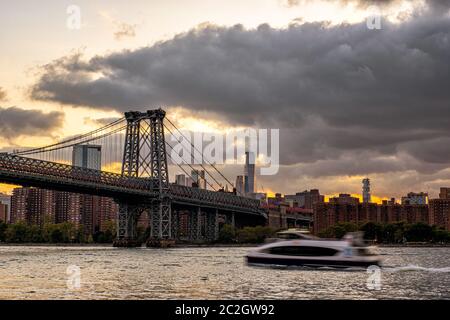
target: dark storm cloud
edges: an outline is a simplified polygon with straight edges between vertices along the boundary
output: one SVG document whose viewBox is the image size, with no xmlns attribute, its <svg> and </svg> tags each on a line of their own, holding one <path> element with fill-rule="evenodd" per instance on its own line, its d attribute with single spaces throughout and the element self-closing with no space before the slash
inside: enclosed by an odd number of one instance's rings
<svg viewBox="0 0 450 320">
<path fill-rule="evenodd" d="M 394 4 L 402 3 L 402 0 L 324 0 L 331 3 L 336 3 L 346 5 L 350 3 L 355 3 L 361 7 L 366 8 L 373 5 L 382 6 L 386 6 Z M 428 7 L 429 7 L 433 10 L 439 9 L 448 8 L 448 0 L 428 0 L 426 2 Z M 300 6 L 305 4 L 314 2 L 314 0 L 287 0 L 286 3 L 288 6 L 293 7 Z"/>
<path fill-rule="evenodd" d="M 432 10 L 396 26 L 384 21 L 382 30 L 368 30 L 366 23 L 331 26 L 319 23 L 307 23 L 280 30 L 264 25 L 250 31 L 239 25 L 230 28 L 210 26 L 178 35 L 174 39 L 136 50 L 129 50 L 86 60 L 80 55 L 64 57 L 45 66 L 41 77 L 32 89 L 32 98 L 79 106 L 121 111 L 163 105 L 184 107 L 194 113 L 206 113 L 231 124 L 281 128 L 281 160 L 283 164 L 309 163 L 308 167 L 298 167 L 314 176 L 320 173 L 344 172 L 347 167 L 354 174 L 405 170 L 440 171 L 443 162 L 450 162 L 444 157 L 444 148 L 432 147 L 434 142 L 450 138 L 450 89 L 450 19 Z M 421 145 L 427 146 L 429 154 L 424 155 L 419 151 Z M 352 159 L 358 159 L 358 165 L 350 169 Z M 442 2 L 433 2 L 433 8 Z M 399 153 L 413 156 L 408 158 Z M 371 159 L 375 154 L 378 160 Z"/>
<path fill-rule="evenodd" d="M 399 150 L 409 153 L 417 159 L 421 160 L 428 163 L 443 164 L 448 164 L 450 161 L 450 137 L 439 137 L 421 142 L 411 141 L 400 145 Z"/>
<path fill-rule="evenodd" d="M 44 73 L 31 92 L 34 98 L 107 109 L 126 110 L 133 106 L 164 105 L 179 105 L 194 111 L 213 111 L 231 122 L 239 124 L 277 123 L 294 128 L 308 116 L 318 116 L 332 126 L 360 125 L 375 128 L 409 128 L 432 127 L 447 130 L 442 115 L 450 116 L 448 105 L 450 94 L 446 84 L 450 82 L 450 41 L 450 21 L 446 18 L 416 19 L 398 26 L 386 24 L 382 31 L 367 30 L 365 23 L 325 28 L 321 23 L 306 24 L 283 30 L 273 29 L 264 24 L 256 30 L 246 30 L 240 26 L 229 28 L 211 27 L 186 33 L 166 42 L 142 49 L 95 57 L 86 63 L 80 56 L 61 59 L 47 66 Z M 420 116 L 427 107 L 427 119 Z M 91 78 L 93 72 L 97 73 L 95 79 Z"/>
<path fill-rule="evenodd" d="M 53 130 L 61 127 L 64 117 L 63 113 L 55 111 L 47 113 L 44 113 L 38 110 L 27 110 L 16 107 L 12 107 L 8 108 L 0 108 L 0 136 L 9 139 L 22 135 L 51 136 Z"/>
<path fill-rule="evenodd" d="M 381 5 L 390 4 L 395 2 L 399 2 L 399 0 L 326 0 L 329 2 L 339 3 L 346 4 L 350 2 L 351 3 L 357 3 L 362 6 L 377 5 Z M 288 6 L 298 6 L 304 4 L 304 3 L 313 2 L 313 0 L 287 0 L 287 2 L 286 2 Z"/>
<path fill-rule="evenodd" d="M 388 155 L 398 153 L 400 145 L 403 151 L 407 152 L 411 149 L 407 145 L 403 146 L 403 143 L 411 142 L 411 146 L 417 146 L 418 149 L 423 144 L 440 136 L 440 133 L 432 130 L 427 131 L 410 129 L 400 130 L 391 129 L 385 130 L 370 129 L 360 126 L 351 126 L 344 128 L 337 128 L 315 123 L 310 123 L 298 129 L 280 129 L 280 150 L 291 150 L 282 154 L 282 160 L 283 164 L 291 164 L 299 162 L 313 162 L 319 159 L 335 159 L 347 152 L 352 151 L 356 152 L 361 151 L 373 151 Z"/>
</svg>

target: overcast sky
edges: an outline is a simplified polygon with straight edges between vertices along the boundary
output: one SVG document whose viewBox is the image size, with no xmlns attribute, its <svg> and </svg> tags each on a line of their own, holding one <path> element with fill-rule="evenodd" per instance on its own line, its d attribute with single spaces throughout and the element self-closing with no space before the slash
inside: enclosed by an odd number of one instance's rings
<svg viewBox="0 0 450 320">
<path fill-rule="evenodd" d="M 450 186 L 450 6 L 443 1 L 403 1 L 399 0 L 335 1 L 282 0 L 220 1 L 201 0 L 177 1 L 113 1 L 20 1 L 0 4 L 0 69 L 0 148 L 46 144 L 64 136 L 91 130 L 105 119 L 111 119 L 132 108 L 164 105 L 179 125 L 187 129 L 248 127 L 261 128 L 280 128 L 281 169 L 276 176 L 257 177 L 258 190 L 289 193 L 317 187 L 328 196 L 341 192 L 360 193 L 362 177 L 371 177 L 373 193 L 379 197 L 399 197 L 410 191 L 425 191 L 436 197 L 440 186 Z M 67 28 L 67 7 L 75 3 L 81 10 L 81 27 L 78 31 Z M 368 28 L 366 21 L 376 5 L 382 16 L 380 30 Z M 234 179 L 242 168 L 228 167 L 225 172 Z"/>
</svg>

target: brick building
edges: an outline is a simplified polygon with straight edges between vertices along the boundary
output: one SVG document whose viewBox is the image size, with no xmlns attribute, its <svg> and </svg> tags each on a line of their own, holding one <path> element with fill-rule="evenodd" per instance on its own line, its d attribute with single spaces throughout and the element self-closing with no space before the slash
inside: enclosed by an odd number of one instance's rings
<svg viewBox="0 0 450 320">
<path fill-rule="evenodd" d="M 99 231 L 105 231 L 108 221 L 115 221 L 118 211 L 118 205 L 110 198 L 66 192 L 55 191 L 37 188 L 15 188 L 11 200 L 11 223 L 15 223 L 21 221 L 31 224 L 43 225 L 45 222 L 52 223 L 72 222 L 76 227 L 83 226 L 84 234 L 89 235 Z"/>
<path fill-rule="evenodd" d="M 339 222 L 357 222 L 359 217 L 359 199 L 351 196 L 347 194 L 340 194 L 339 197 L 331 198 L 328 203 L 318 203 L 314 206 L 313 213 L 313 218 L 314 222 L 313 231 L 316 234 Z"/>
<path fill-rule="evenodd" d="M 8 205 L 0 202 L 0 222 L 7 223 L 8 221 Z"/>
<path fill-rule="evenodd" d="M 25 222 L 28 210 L 28 196 L 31 188 L 14 188 L 11 199 L 11 212 L 10 223 L 16 223 L 21 221 Z"/>
<path fill-rule="evenodd" d="M 429 202 L 429 225 L 435 225 L 448 231 L 450 231 L 450 188 L 440 188 L 439 199 L 431 199 Z"/>
<path fill-rule="evenodd" d="M 302 192 L 299 192 L 294 195 L 287 195 L 284 197 L 284 201 L 291 204 L 292 207 L 298 207 L 306 209 L 313 209 L 313 207 L 316 203 L 320 203 L 324 202 L 324 196 L 320 194 L 319 190 L 317 189 L 311 189 L 310 191 L 306 190 Z"/>
<path fill-rule="evenodd" d="M 118 206 L 113 199 L 109 198 L 89 195 L 80 195 L 80 223 L 83 227 L 84 232 L 86 235 L 95 234 L 96 232 L 105 231 L 106 226 L 106 222 L 111 221 L 115 221 L 118 213 Z"/>
<path fill-rule="evenodd" d="M 428 205 L 410 204 L 397 204 L 393 198 L 391 201 L 385 201 L 380 205 L 373 203 L 360 203 L 358 198 L 354 198 L 347 194 L 340 194 L 339 197 L 331 198 L 328 203 L 320 203 L 315 206 L 313 211 L 314 223 L 314 233 L 316 234 L 338 223 L 348 222 L 358 224 L 367 222 L 384 223 L 406 222 L 411 224 L 420 222 L 429 223 L 429 210 Z"/>
<path fill-rule="evenodd" d="M 13 194 L 11 198 L 11 223 L 16 223 L 20 221 L 26 222 L 28 224 L 42 225 L 46 222 L 55 223 L 56 215 L 56 201 L 55 192 L 47 189 L 31 188 L 17 188 L 13 190 Z"/>
<path fill-rule="evenodd" d="M 267 207 L 267 214 L 268 216 L 267 225 L 272 228 L 277 229 L 283 229 L 287 228 L 286 211 L 286 206 L 279 206 L 271 205 Z"/>
</svg>

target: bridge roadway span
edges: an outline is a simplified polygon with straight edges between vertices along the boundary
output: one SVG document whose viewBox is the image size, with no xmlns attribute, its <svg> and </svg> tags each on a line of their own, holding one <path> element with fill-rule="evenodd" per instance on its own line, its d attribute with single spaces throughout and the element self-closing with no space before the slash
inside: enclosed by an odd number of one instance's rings
<svg viewBox="0 0 450 320">
<path fill-rule="evenodd" d="M 0 153 L 0 182 L 28 186 L 110 197 L 122 202 L 134 203 L 146 203 L 163 196 L 169 198 L 171 203 L 190 206 L 198 206 L 219 209 L 237 213 L 261 216 L 267 218 L 265 211 L 261 208 L 258 200 L 238 196 L 230 193 L 218 192 L 171 184 L 166 194 L 162 195 L 152 189 L 152 179 L 146 178 L 129 177 L 114 173 L 89 169 L 63 164 L 24 157 L 14 155 L 7 153 Z"/>
</svg>

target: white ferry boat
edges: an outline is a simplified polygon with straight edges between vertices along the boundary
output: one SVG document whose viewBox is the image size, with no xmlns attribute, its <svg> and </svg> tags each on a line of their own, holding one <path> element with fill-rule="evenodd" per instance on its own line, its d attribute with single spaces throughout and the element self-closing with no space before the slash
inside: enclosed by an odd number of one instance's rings
<svg viewBox="0 0 450 320">
<path fill-rule="evenodd" d="M 246 257 L 248 264 L 259 264 L 282 265 L 296 266 L 319 267 L 333 267 L 337 268 L 364 267 L 381 264 L 381 257 L 378 253 L 377 247 L 373 246 L 367 246 L 364 242 L 360 233 L 349 233 L 341 240 L 334 240 L 314 238 L 313 237 L 287 240 L 282 239 L 269 243 L 250 251 Z"/>
</svg>

